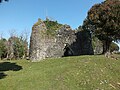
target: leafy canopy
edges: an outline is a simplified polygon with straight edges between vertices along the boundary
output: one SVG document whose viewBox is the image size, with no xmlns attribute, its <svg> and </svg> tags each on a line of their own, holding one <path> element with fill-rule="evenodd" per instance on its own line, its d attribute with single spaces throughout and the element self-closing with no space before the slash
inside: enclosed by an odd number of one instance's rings
<svg viewBox="0 0 120 90">
<path fill-rule="evenodd" d="M 120 0 L 107 0 L 99 4 L 96 4 L 93 6 L 92 7 L 88 12 L 88 15 L 83 24 L 83 26 L 84 28 L 89 30 L 92 31 L 93 35 L 97 36 L 99 40 L 101 40 L 103 44 L 103 53 L 107 52 L 107 50 L 108 52 L 110 48 L 110 44 L 111 44 L 113 40 L 116 41 L 120 40 Z"/>
<path fill-rule="evenodd" d="M 89 10 L 87 18 L 87 23 L 93 25 L 91 26 L 95 28 L 93 29 L 92 27 L 92 30 L 100 40 L 104 40 L 108 39 L 112 41 L 112 40 L 116 40 L 120 39 L 120 1 L 118 0 L 107 0 L 99 4 L 96 4 Z"/>
</svg>

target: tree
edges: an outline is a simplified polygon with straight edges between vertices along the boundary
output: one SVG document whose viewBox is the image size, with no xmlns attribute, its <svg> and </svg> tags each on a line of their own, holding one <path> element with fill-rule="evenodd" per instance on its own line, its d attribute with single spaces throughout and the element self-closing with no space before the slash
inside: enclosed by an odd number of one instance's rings
<svg viewBox="0 0 120 90">
<path fill-rule="evenodd" d="M 23 37 L 19 37 L 13 36 L 9 38 L 8 43 L 9 43 L 8 48 L 9 53 L 8 54 L 9 59 L 13 59 L 12 58 L 16 59 L 23 58 L 24 56 L 24 59 L 27 55 L 28 48 L 28 44 L 26 40 L 23 39 Z"/>
<path fill-rule="evenodd" d="M 0 59 L 5 58 L 6 58 L 7 54 L 7 49 L 6 44 L 7 40 L 3 38 L 1 39 L 0 40 Z"/>
<path fill-rule="evenodd" d="M 92 31 L 93 34 L 99 38 L 97 39 L 100 39 L 102 41 L 103 45 L 103 53 L 105 53 L 109 51 L 110 44 L 111 44 L 113 40 L 116 41 L 120 39 L 120 0 L 107 0 L 99 4 L 95 4 L 88 12 L 88 15 L 84 22 L 83 27 L 87 28 Z"/>
</svg>

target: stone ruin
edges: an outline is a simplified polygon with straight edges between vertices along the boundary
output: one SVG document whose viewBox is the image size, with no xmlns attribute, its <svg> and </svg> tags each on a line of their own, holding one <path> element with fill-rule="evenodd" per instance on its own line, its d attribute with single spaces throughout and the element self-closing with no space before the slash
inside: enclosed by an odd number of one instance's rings
<svg viewBox="0 0 120 90">
<path fill-rule="evenodd" d="M 84 33 L 77 32 L 76 34 L 75 30 L 72 30 L 69 25 L 62 25 L 60 29 L 56 30 L 55 31 L 55 35 L 52 36 L 48 34 L 46 34 L 47 30 L 48 30 L 45 24 L 41 19 L 38 24 L 36 24 L 32 27 L 32 31 L 30 39 L 30 45 L 29 56 L 30 60 L 34 61 L 38 61 L 42 60 L 46 58 L 57 58 L 65 56 L 83 55 L 85 54 L 90 55 L 88 54 L 93 54 L 93 48 L 92 50 L 91 40 L 87 39 L 89 38 L 82 39 L 82 34 Z"/>
<path fill-rule="evenodd" d="M 70 46 L 66 48 L 65 56 L 73 56 L 86 55 L 93 55 L 94 54 L 92 46 L 92 41 L 90 32 L 86 31 L 82 30 L 84 31 L 79 31 L 79 30 L 75 33 L 76 39 L 76 41 L 69 45 Z M 69 53 L 71 49 L 72 53 Z"/>
</svg>

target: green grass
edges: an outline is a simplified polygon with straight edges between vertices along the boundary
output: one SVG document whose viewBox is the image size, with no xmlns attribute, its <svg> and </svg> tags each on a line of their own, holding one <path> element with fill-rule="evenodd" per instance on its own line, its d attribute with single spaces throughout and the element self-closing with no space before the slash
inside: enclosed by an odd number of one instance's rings
<svg viewBox="0 0 120 90">
<path fill-rule="evenodd" d="M 8 61 L 0 61 L 0 69 L 6 76 L 0 79 L 0 90 L 120 90 L 120 58 L 117 60 L 105 58 L 104 56 L 99 56 L 95 55 L 97 56 L 85 56 L 71 57 L 67 57 L 56 59 L 47 59 L 43 61 L 39 62 L 32 62 L 24 60 Z M 8 64 L 6 65 L 5 66 L 6 63 L 4 62 L 8 62 Z M 5 67 L 8 65 L 9 67 L 10 68 Z"/>
</svg>

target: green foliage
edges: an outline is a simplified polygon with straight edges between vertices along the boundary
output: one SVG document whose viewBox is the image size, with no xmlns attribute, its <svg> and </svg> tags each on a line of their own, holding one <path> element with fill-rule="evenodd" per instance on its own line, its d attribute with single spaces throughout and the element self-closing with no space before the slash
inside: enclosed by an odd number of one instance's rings
<svg viewBox="0 0 120 90">
<path fill-rule="evenodd" d="M 39 18 L 37 22 L 32 26 L 34 27 L 40 25 L 43 21 Z"/>
<path fill-rule="evenodd" d="M 53 21 L 47 18 L 45 18 L 47 19 L 43 21 L 39 18 L 37 22 L 32 26 L 34 27 L 40 25 L 42 25 L 42 27 L 46 27 L 47 30 L 43 32 L 45 34 L 49 36 L 53 36 L 57 33 L 55 32 L 60 29 L 62 25 L 63 24 L 58 23 L 57 21 Z"/>
<path fill-rule="evenodd" d="M 47 28 L 46 34 L 49 35 L 54 36 L 56 34 L 56 30 L 59 30 L 62 25 L 63 24 L 60 24 L 56 21 L 52 21 L 48 19 L 47 18 L 44 22 Z"/>
<path fill-rule="evenodd" d="M 19 71 L 11 71 L 3 72 L 8 75 L 5 78 L 1 79 L 0 80 L 0 89 L 3 90 L 98 90 L 114 90 L 116 88 L 115 90 L 118 90 L 120 89 L 119 85 L 120 81 L 120 58 L 119 60 L 115 60 L 106 58 L 104 56 L 100 56 L 94 55 L 96 56 L 86 56 L 72 57 L 68 57 L 56 59 L 49 59 L 39 62 L 35 63 L 26 61 L 25 60 L 13 61 L 8 61 L 17 65 L 22 66 L 22 68 L 24 68 Z M 3 63 L 3 61 L 0 61 L 0 63 Z"/>
<path fill-rule="evenodd" d="M 84 22 L 84 26 L 88 28 L 102 41 L 103 41 L 103 43 L 105 47 L 104 49 L 108 50 L 111 42 L 114 40 L 116 40 L 120 39 L 120 1 L 118 0 L 107 0 L 99 4 L 96 4 L 89 10 L 87 18 Z M 106 43 L 106 47 L 105 45 Z"/>
<path fill-rule="evenodd" d="M 27 49 L 28 51 L 27 45 L 27 41 L 25 39 L 24 41 L 22 37 L 18 38 L 20 37 L 10 37 L 8 41 L 10 42 L 10 46 L 12 46 L 12 51 L 9 52 L 13 52 L 14 56 L 14 58 L 19 59 L 19 58 L 23 58 L 24 55 L 26 58 Z"/>
<path fill-rule="evenodd" d="M 0 58 L 5 58 L 7 53 L 6 40 L 7 39 L 2 39 L 4 38 L 0 39 Z"/>
<path fill-rule="evenodd" d="M 13 43 L 14 49 L 14 54 L 16 58 L 22 57 L 24 54 L 24 50 L 23 41 L 19 38 L 15 38 L 14 41 L 14 45 Z"/>
</svg>

